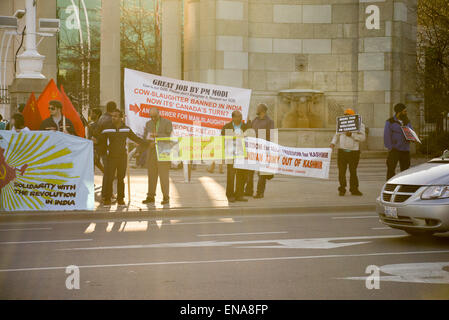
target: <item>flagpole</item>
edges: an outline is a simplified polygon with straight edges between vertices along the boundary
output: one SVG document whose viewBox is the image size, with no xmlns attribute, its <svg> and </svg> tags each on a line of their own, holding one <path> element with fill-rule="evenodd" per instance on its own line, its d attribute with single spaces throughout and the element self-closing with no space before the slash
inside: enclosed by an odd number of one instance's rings
<svg viewBox="0 0 449 320">
<path fill-rule="evenodd" d="M 130 179 L 130 172 L 129 165 L 130 165 L 128 149 L 129 151 L 129 141 L 127 144 L 127 176 L 128 194 L 128 204 L 132 203 L 131 202 L 131 196 Z"/>
</svg>

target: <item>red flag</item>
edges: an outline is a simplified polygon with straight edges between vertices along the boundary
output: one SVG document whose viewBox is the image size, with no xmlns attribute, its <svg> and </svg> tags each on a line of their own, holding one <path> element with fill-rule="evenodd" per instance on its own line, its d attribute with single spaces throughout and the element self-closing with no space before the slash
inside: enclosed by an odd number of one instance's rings
<svg viewBox="0 0 449 320">
<path fill-rule="evenodd" d="M 40 125 L 42 121 L 41 115 L 39 112 L 37 105 L 36 99 L 34 93 L 31 93 L 31 94 L 24 109 L 23 108 L 22 114 L 24 117 L 25 122 L 25 126 L 29 128 L 31 130 L 39 130 Z"/>
<path fill-rule="evenodd" d="M 61 93 L 63 109 L 62 110 L 63 115 L 72 122 L 77 135 L 81 137 L 85 138 L 85 129 L 82 122 L 80 117 L 77 111 L 74 107 L 67 95 L 65 93 L 62 84 L 61 87 Z"/>
<path fill-rule="evenodd" d="M 47 85 L 44 90 L 40 95 L 37 101 L 37 104 L 40 115 L 42 120 L 46 119 L 51 116 L 50 115 L 48 108 L 49 102 L 52 100 L 57 100 L 61 102 L 62 102 L 61 97 L 61 95 L 53 79 L 51 79 Z"/>
</svg>

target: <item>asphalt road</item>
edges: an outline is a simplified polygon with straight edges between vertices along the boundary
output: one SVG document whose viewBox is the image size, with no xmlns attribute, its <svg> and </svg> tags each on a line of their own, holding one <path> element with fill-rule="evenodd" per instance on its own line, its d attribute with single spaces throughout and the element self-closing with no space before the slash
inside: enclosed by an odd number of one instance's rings
<svg viewBox="0 0 449 320">
<path fill-rule="evenodd" d="M 364 212 L 334 213 L 208 217 L 162 217 L 140 221 L 56 221 L 25 223 L 0 223 L 0 299 L 272 299 L 449 299 L 449 233 L 437 235 L 429 239 L 413 238 L 402 232 L 383 226 L 374 213 Z M 379 288 L 367 289 L 366 271 L 369 266 L 380 272 Z M 71 265 L 79 267 L 79 289 L 76 289 L 77 269 L 66 269 Z M 367 284 L 377 284 L 371 277 Z"/>
</svg>

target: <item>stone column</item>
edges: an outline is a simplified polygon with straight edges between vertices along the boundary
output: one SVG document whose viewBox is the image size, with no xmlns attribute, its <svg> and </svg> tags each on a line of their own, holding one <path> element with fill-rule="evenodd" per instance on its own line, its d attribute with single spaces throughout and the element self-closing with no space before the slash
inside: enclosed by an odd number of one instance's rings
<svg viewBox="0 0 449 320">
<path fill-rule="evenodd" d="M 181 10 L 182 4 L 181 0 L 163 0 L 162 5 L 162 76 L 170 77 L 177 79 L 181 79 L 181 32 L 182 14 Z"/>
<path fill-rule="evenodd" d="M 200 37 L 199 33 L 200 27 L 200 0 L 185 0 L 184 5 L 184 80 L 199 81 L 199 65 Z"/>
<path fill-rule="evenodd" d="M 100 103 L 103 107 L 109 101 L 113 101 L 117 103 L 117 106 L 120 106 L 121 88 L 120 57 L 120 0 L 102 0 L 101 37 L 100 72 Z"/>
<path fill-rule="evenodd" d="M 248 17 L 248 0 L 231 1 L 217 0 L 215 7 L 216 24 L 215 29 L 215 48 L 216 52 L 215 73 L 215 83 L 228 86 L 248 88 L 248 36 L 249 32 Z M 213 46 L 212 42 L 209 46 Z"/>
<path fill-rule="evenodd" d="M 8 59 L 8 76 L 7 83 L 12 83 L 9 87 L 9 94 L 11 99 L 9 111 L 10 115 L 18 111 L 19 106 L 26 103 L 32 91 L 37 99 L 50 78 L 56 79 L 57 66 L 56 49 L 57 35 L 44 38 L 36 51 L 36 41 L 41 37 L 27 35 L 24 44 L 24 52 L 17 57 L 17 71 L 14 75 L 14 55 L 18 48 L 18 44 L 14 41 L 15 47 L 9 52 Z M 56 1 L 42 1 L 35 7 L 35 11 L 30 15 L 26 14 L 19 22 L 19 27 L 18 31 L 21 32 L 26 23 L 31 23 L 35 21 L 34 27 L 28 28 L 25 33 L 30 32 L 32 33 L 38 31 L 38 18 L 56 18 Z M 20 66 L 22 59 L 26 60 L 32 56 L 44 57 L 42 69 L 40 71 L 34 70 L 30 73 Z M 13 15 L 16 10 L 21 9 L 32 8 L 32 1 L 14 1 L 13 9 L 8 15 Z M 38 52 L 38 51 L 43 55 L 41 56 Z M 30 9 L 30 12 L 34 11 Z"/>
<path fill-rule="evenodd" d="M 248 0 L 233 1 L 223 0 L 185 0 L 185 32 L 184 36 L 185 50 L 185 79 L 190 80 L 236 87 L 248 87 Z"/>
<path fill-rule="evenodd" d="M 365 123 L 370 129 L 368 145 L 369 149 L 383 150 L 383 130 L 386 119 L 393 115 L 393 105 L 399 102 L 405 103 L 406 95 L 416 93 L 416 28 L 411 27 L 416 25 L 416 15 L 411 14 L 412 8 L 416 4 L 416 0 L 403 1 L 387 0 L 383 2 L 360 2 L 358 70 L 359 74 L 358 93 L 358 103 Z M 370 5 L 376 5 L 380 11 L 380 29 L 368 30 L 365 24 L 367 15 L 364 10 Z"/>
<path fill-rule="evenodd" d="M 44 38 L 38 48 L 38 50 L 45 58 L 42 73 L 48 80 L 51 79 L 57 80 L 57 40 L 59 35 L 57 33 L 52 37 L 48 37 Z M 56 13 L 57 8 L 56 1 L 38 1 L 37 10 L 37 18 L 50 18 L 54 19 L 57 18 Z"/>
</svg>

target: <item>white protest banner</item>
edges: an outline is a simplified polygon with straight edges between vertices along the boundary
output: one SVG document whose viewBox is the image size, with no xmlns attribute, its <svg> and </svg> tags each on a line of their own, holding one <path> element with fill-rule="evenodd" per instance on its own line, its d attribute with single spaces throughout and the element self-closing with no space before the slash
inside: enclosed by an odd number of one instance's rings
<svg viewBox="0 0 449 320">
<path fill-rule="evenodd" d="M 94 186 L 93 147 L 92 141 L 59 132 L 39 131 L 34 131 L 23 133 L 1 130 L 0 135 L 0 211 L 43 211 L 94 210 Z"/>
<path fill-rule="evenodd" d="M 283 146 L 261 139 L 246 136 L 245 141 L 247 155 L 246 159 L 234 159 L 234 168 L 245 169 L 259 171 L 274 174 L 281 174 L 304 177 L 308 177 L 324 179 L 328 179 L 330 167 L 332 148 L 296 148 Z"/>
<path fill-rule="evenodd" d="M 197 136 L 206 135 L 210 136 L 219 135 L 222 127 L 232 120 L 231 114 L 235 110 L 241 111 L 243 120 L 247 120 L 251 90 L 178 80 L 133 70 L 125 68 L 124 86 L 125 102 L 125 111 L 127 119 L 127 124 L 138 136 L 143 136 L 145 124 L 150 120 L 149 110 L 154 107 L 158 107 L 161 117 L 171 120 L 173 124 L 174 136 Z"/>
</svg>

